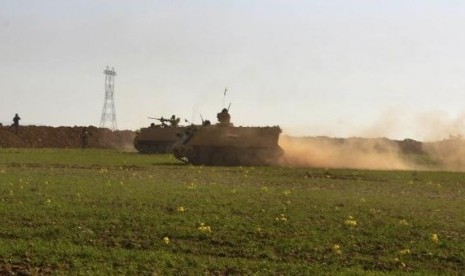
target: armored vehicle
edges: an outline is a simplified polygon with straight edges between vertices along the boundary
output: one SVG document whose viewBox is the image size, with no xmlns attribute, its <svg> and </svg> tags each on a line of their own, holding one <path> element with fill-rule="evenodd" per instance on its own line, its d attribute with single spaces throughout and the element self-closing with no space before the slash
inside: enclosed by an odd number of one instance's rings
<svg viewBox="0 0 465 276">
<path fill-rule="evenodd" d="M 184 126 L 178 126 L 179 118 L 175 118 L 174 115 L 170 119 L 158 118 L 149 118 L 158 120 L 162 123 L 159 126 L 153 123 L 148 127 L 140 129 L 136 135 L 134 139 L 134 147 L 141 153 L 172 153 L 172 146 L 176 143 L 179 138 L 178 135 L 182 134 L 186 127 Z"/>
<path fill-rule="evenodd" d="M 199 165 L 237 166 L 242 165 L 271 165 L 276 164 L 284 152 L 278 144 L 278 141 L 281 130 L 278 126 L 268 127 L 236 127 L 229 123 L 229 118 L 218 113 L 218 119 L 220 123 L 213 125 L 207 124 L 200 126 L 193 125 L 186 128 L 173 148 L 173 153 L 176 158 L 184 162 Z M 226 117 L 226 121 L 222 119 Z"/>
</svg>

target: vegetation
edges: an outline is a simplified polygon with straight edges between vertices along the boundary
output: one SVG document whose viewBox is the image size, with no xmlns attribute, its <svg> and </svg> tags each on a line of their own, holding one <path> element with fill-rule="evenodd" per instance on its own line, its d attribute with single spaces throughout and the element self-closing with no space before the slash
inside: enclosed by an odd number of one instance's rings
<svg viewBox="0 0 465 276">
<path fill-rule="evenodd" d="M 367 274 L 388 273 L 447 274 L 462 273 L 465 266 L 465 173 L 413 171 L 330 170 L 313 168 L 259 167 L 196 167 L 180 163 L 168 155 L 146 155 L 108 150 L 34 149 L 0 149 L 0 270 L 2 274 L 15 273 L 139 274 L 171 274 L 181 272 L 185 274 L 331 274 L 338 273 Z"/>
</svg>

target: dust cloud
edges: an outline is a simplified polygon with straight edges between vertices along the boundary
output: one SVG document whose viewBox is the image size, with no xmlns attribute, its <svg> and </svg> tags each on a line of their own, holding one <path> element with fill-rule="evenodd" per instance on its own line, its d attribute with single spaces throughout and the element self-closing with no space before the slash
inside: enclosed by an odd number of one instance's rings
<svg viewBox="0 0 465 276">
<path fill-rule="evenodd" d="M 407 139 L 400 141 L 383 138 L 338 138 L 318 137 L 296 138 L 283 135 L 279 142 L 285 153 L 281 164 L 286 166 L 332 168 L 365 169 L 394 170 L 431 170 L 454 171 L 465 171 L 465 139 L 461 136 L 453 136 L 439 141 L 423 142 Z"/>
<path fill-rule="evenodd" d="M 292 166 L 335 168 L 406 170 L 434 170 L 465 171 L 465 112 L 454 117 L 443 111 L 432 111 L 413 114 L 400 111 L 396 112 L 386 112 L 369 127 L 357 129 L 353 131 L 366 138 L 332 138 L 324 136 L 312 137 L 301 137 L 281 136 L 279 143 L 285 152 L 283 164 Z M 422 140 L 423 142 L 410 139 L 398 140 L 393 140 L 386 138 L 368 138 L 372 137 L 396 137 L 403 136 L 407 133 Z"/>
<path fill-rule="evenodd" d="M 464 137 L 465 131 L 465 113 L 461 113 L 454 117 L 443 111 L 434 111 L 432 112 L 427 112 L 417 115 L 416 118 L 417 133 L 423 136 L 425 141 L 423 144 L 423 150 L 429 157 L 437 163 L 439 169 L 451 171 L 465 171 L 465 141 Z"/>
<path fill-rule="evenodd" d="M 451 117 L 447 112 L 441 111 L 432 111 L 418 114 L 413 118 L 413 122 L 410 124 L 410 128 L 415 132 L 412 134 L 424 141 L 438 141 L 443 139 L 447 139 L 455 137 L 462 137 L 465 133 L 465 115 L 463 112 L 455 117 Z"/>
<path fill-rule="evenodd" d="M 405 160 L 401 157 L 400 148 L 394 143 L 386 139 L 365 139 L 357 138 L 339 139 L 324 137 L 293 138 L 288 136 L 282 136 L 279 143 L 285 152 L 283 163 L 290 166 L 311 167 L 336 168 L 367 169 L 383 169 L 404 170 L 417 169 L 414 165 Z"/>
<path fill-rule="evenodd" d="M 425 152 L 432 160 L 436 161 L 437 165 L 437 169 L 445 170 L 450 171 L 465 171 L 465 140 L 461 136 L 455 137 L 450 136 L 450 138 L 435 142 L 429 142 L 423 144 L 423 148 Z"/>
</svg>

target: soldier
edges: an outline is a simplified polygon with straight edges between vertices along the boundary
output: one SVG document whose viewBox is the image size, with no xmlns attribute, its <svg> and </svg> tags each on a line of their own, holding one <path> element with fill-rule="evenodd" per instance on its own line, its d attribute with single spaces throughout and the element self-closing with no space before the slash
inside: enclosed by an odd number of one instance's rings
<svg viewBox="0 0 465 276">
<path fill-rule="evenodd" d="M 19 120 L 21 120 L 21 119 L 18 115 L 17 113 L 16 113 L 13 119 L 13 123 L 10 127 L 10 128 L 13 127 L 15 128 L 15 133 L 18 134 L 19 124 Z"/>
<path fill-rule="evenodd" d="M 172 115 L 169 121 L 171 126 L 173 127 L 177 127 L 180 121 L 180 118 L 176 118 L 176 116 L 174 115 Z"/>
<path fill-rule="evenodd" d="M 88 131 L 87 127 L 85 127 L 82 129 L 81 136 L 81 143 L 82 143 L 81 145 L 83 149 L 86 148 L 87 148 L 88 144 L 89 131 Z"/>
<path fill-rule="evenodd" d="M 164 122 L 170 121 L 168 119 L 164 119 L 162 116 L 160 119 L 157 119 L 161 122 L 161 126 L 163 127 L 167 127 L 168 125 Z"/>
<path fill-rule="evenodd" d="M 220 124 L 228 125 L 230 124 L 230 120 L 231 118 L 229 112 L 228 114 L 228 109 L 224 108 L 221 112 L 217 114 L 217 118 Z"/>
</svg>

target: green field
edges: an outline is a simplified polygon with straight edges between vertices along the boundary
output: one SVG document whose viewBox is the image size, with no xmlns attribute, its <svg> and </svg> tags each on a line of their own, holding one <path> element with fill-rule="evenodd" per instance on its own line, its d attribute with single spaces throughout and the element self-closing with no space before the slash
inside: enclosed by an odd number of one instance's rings
<svg viewBox="0 0 465 276">
<path fill-rule="evenodd" d="M 65 274 L 180 274 L 283 274 L 287 275 L 348 273 L 357 274 L 401 273 L 434 274 L 459 274 L 465 272 L 465 173 L 413 171 L 330 170 L 315 168 L 261 167 L 198 167 L 182 164 L 168 155 L 146 155 L 108 150 L 42 149 L 0 149 L 0 273 Z"/>
</svg>

